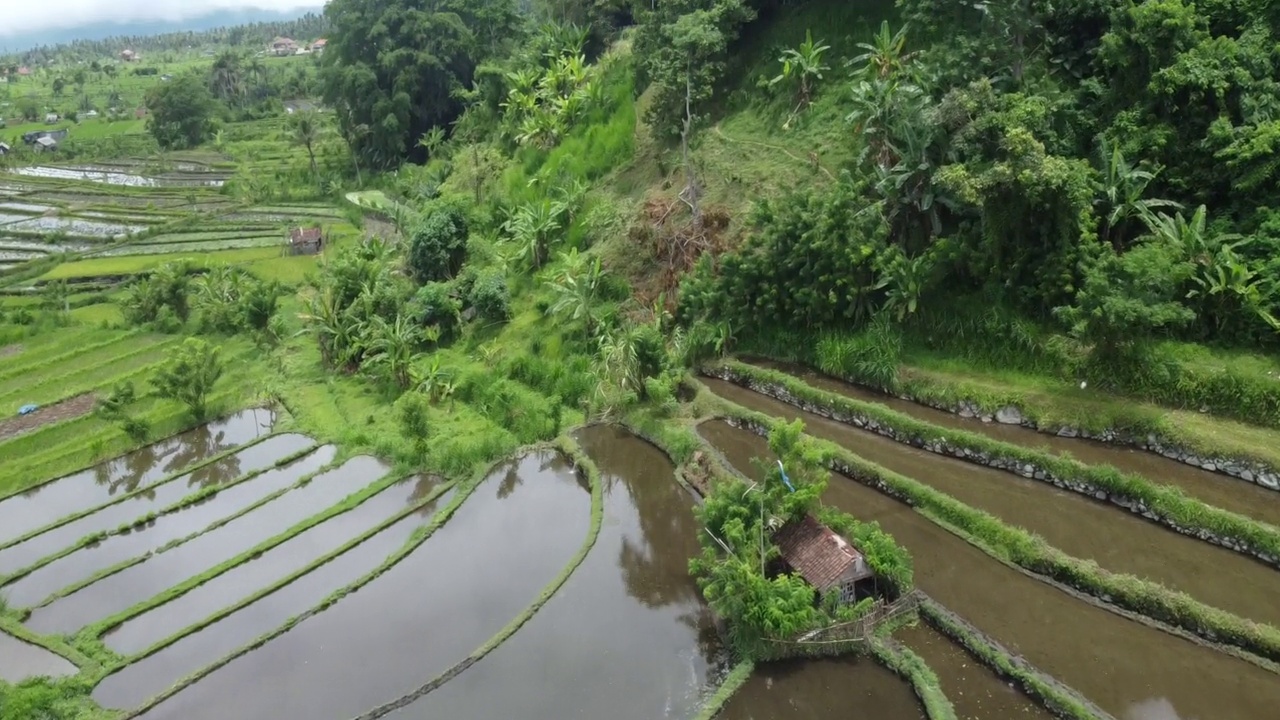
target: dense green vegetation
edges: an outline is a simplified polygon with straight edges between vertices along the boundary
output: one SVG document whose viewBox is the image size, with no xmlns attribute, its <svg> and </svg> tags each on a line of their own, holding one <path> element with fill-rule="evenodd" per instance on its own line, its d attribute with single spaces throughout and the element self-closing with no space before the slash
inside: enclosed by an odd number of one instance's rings
<svg viewBox="0 0 1280 720">
<path fill-rule="evenodd" d="M 3 62 L 8 170 L 54 161 L 21 143 L 22 132 L 70 127 L 56 158 L 127 176 L 136 188 L 72 176 L 0 175 L 0 287 L 0 352 L 14 351 L 0 375 L 0 400 L 50 405 L 86 396 L 83 412 L 1 439 L 0 497 L 239 407 L 275 402 L 291 429 L 458 483 L 459 495 L 430 527 L 434 531 L 467 495 L 479 469 L 524 445 L 550 441 L 583 419 L 636 419 L 694 474 L 699 443 L 679 391 L 691 368 L 736 350 L 804 361 L 833 375 L 947 404 L 1020 405 L 1026 417 L 1083 428 L 1157 434 L 1206 452 L 1276 464 L 1273 429 L 1280 426 L 1280 367 L 1271 356 L 1280 338 L 1280 173 L 1277 169 L 1280 13 L 1263 0 L 1014 2 L 705 0 L 331 0 L 322 19 L 127 42 L 154 59 L 124 64 L 116 40 L 35 51 Z M 908 501 L 1001 559 L 1192 632 L 1275 659 L 1277 633 L 1138 578 L 1110 574 L 933 490 L 766 418 L 728 411 L 765 429 L 794 491 L 771 462 L 758 486 L 710 470 L 693 572 L 742 661 L 767 659 L 800 633 L 854 620 L 869 604 L 835 607 L 795 576 L 771 572 L 776 528 L 808 512 L 856 543 L 893 597 L 913 587 L 910 557 L 885 532 L 817 504 L 831 466 Z M 1158 482 L 949 431 L 950 442 L 1030 463 L 1140 502 L 1163 516 L 1273 551 L 1274 529 L 1190 499 Z M 0 717 L 105 718 L 86 698 L 95 678 L 127 661 L 101 649 L 100 626 L 57 647 L 92 659 L 75 679 L 0 687 Z M 791 383 L 790 392 L 928 438 L 935 429 L 868 404 L 855 404 Z M 883 660 L 919 682 L 932 708 L 948 707 L 919 658 L 876 647 Z M 276 58 L 262 52 L 274 34 L 329 38 L 324 54 Z M 288 229 L 321 228 L 320 256 L 285 251 Z M 493 645 L 518 628 L 572 572 L 571 566 Z"/>
</svg>

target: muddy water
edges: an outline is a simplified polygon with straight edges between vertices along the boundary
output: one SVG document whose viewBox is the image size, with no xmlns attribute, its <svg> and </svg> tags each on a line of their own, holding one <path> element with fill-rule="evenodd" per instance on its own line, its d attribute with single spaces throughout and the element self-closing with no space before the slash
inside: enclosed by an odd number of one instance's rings
<svg viewBox="0 0 1280 720">
<path fill-rule="evenodd" d="M 280 578 L 337 549 L 347 542 L 382 523 L 390 516 L 429 493 L 435 482 L 429 479 L 411 479 L 390 487 L 354 509 L 324 522 L 296 536 L 256 558 L 235 568 L 177 599 L 133 619 L 106 635 L 103 639 L 110 648 L 124 655 L 134 654 L 229 605 Z"/>
<path fill-rule="evenodd" d="M 426 524 L 438 508 L 445 507 L 453 495 L 451 490 L 414 515 L 401 520 L 321 567 L 215 623 L 107 677 L 94 689 L 93 699 L 104 707 L 122 709 L 136 707 L 186 677 L 319 604 L 334 592 L 358 580 L 406 542 L 416 529 Z"/>
<path fill-rule="evenodd" d="M 789 420 L 801 418 L 810 434 L 835 442 L 873 462 L 934 487 L 970 505 L 1039 534 L 1051 544 L 1076 557 L 1092 559 L 1111 571 L 1129 573 L 1187 593 L 1201 601 L 1258 621 L 1280 624 L 1280 572 L 1238 553 L 1181 535 L 1123 510 L 1041 482 L 925 451 L 803 411 L 733 384 L 707 378 L 707 385 L 718 395 L 749 408 Z"/>
<path fill-rule="evenodd" d="M 938 601 L 1044 671 L 1075 688 L 1120 720 L 1255 720 L 1273 716 L 1280 705 L 1280 683 L 1276 676 L 1244 661 L 1110 613 L 1001 564 L 900 503 L 845 477 L 833 476 L 824 501 L 865 521 L 877 521 L 913 554 L 917 584 Z M 700 432 L 743 473 L 755 474 L 752 456 L 771 456 L 763 438 L 718 421 L 700 425 Z"/>
<path fill-rule="evenodd" d="M 955 708 L 958 720 L 985 720 L 989 718 L 1035 720 L 1051 720 L 1054 716 L 974 658 L 961 647 L 926 624 L 922 623 L 894 632 L 895 638 L 922 657 L 940 679 L 942 689 Z"/>
<path fill-rule="evenodd" d="M 737 691 L 717 716 L 717 720 L 811 720 L 830 718 L 857 720 L 925 720 L 925 713 L 909 684 L 870 658 L 844 658 L 759 664 L 750 680 Z"/>
<path fill-rule="evenodd" d="M 142 716 L 149 719 L 344 720 L 413 690 L 461 660 L 515 617 L 562 568 L 587 536 L 590 500 L 586 484 L 574 475 L 563 458 L 555 454 L 533 454 L 504 465 L 475 490 L 455 515 L 416 551 L 372 583 L 258 649 L 230 663 Z"/>
<path fill-rule="evenodd" d="M 286 489 L 304 475 L 317 471 L 331 461 L 336 453 L 335 447 L 326 446 L 279 469 L 271 470 L 178 511 L 161 516 L 129 532 L 111 536 L 92 546 L 73 552 L 29 574 L 4 589 L 11 604 L 21 607 L 33 605 L 59 590 L 127 560 L 158 550 L 167 544 L 200 531 L 212 523 L 241 511 L 273 493 Z M 299 435 L 284 435 L 269 439 L 237 454 L 240 460 L 238 470 L 224 475 L 221 481 L 229 482 L 239 476 L 270 467 L 279 460 L 311 445 L 311 440 Z M 32 539 L 36 540 L 58 533 L 60 529 Z M 185 483 L 180 479 L 159 488 Z M 72 542 L 84 535 L 66 535 Z M 60 544 L 51 551 L 63 549 L 67 544 Z"/>
<path fill-rule="evenodd" d="M 696 712 L 703 687 L 720 650 L 713 619 L 688 571 L 688 559 L 698 552 L 691 496 L 675 482 L 673 465 L 660 450 L 623 430 L 599 425 L 582 431 L 577 438 L 602 473 L 605 503 L 602 529 L 589 555 L 548 604 L 524 627 L 485 659 L 431 694 L 389 716 L 398 720 L 437 718 L 488 720 L 492 718 L 608 718 L 614 720 L 692 717 Z"/>
<path fill-rule="evenodd" d="M 227 418 L 175 436 L 90 468 L 44 484 L 0 502 L 0 544 L 49 524 L 66 515 L 86 510 L 108 502 L 114 497 L 148 485 L 191 464 L 233 448 L 269 432 L 275 421 L 274 413 L 267 410 L 247 410 Z"/>
<path fill-rule="evenodd" d="M 1280 494 L 1248 482 L 1203 470 L 1150 452 L 1083 439 L 1060 437 L 1020 426 L 983 421 L 978 418 L 964 418 L 958 415 L 882 394 L 828 377 L 798 365 L 768 362 L 755 363 L 791 374 L 811 385 L 830 392 L 865 401 L 885 405 L 897 411 L 940 426 L 980 433 L 994 439 L 1071 457 L 1089 464 L 1109 464 L 1123 471 L 1141 475 L 1153 481 L 1178 487 L 1187 494 L 1211 505 L 1280 526 Z"/>
<path fill-rule="evenodd" d="M 90 585 L 33 612 L 27 624 L 36 632 L 69 633 L 91 622 L 120 612 L 260 544 L 327 508 L 386 474 L 388 468 L 373 458 L 357 457 L 339 467 L 316 476 L 303 486 L 292 490 L 217 528 Z M 300 479 L 307 473 L 294 470 L 294 480 Z"/>
<path fill-rule="evenodd" d="M 75 665 L 64 658 L 45 649 L 22 641 L 4 632 L 0 632 L 0 681 L 17 683 L 28 678 L 40 676 L 58 677 L 75 674 L 78 670 Z"/>
</svg>

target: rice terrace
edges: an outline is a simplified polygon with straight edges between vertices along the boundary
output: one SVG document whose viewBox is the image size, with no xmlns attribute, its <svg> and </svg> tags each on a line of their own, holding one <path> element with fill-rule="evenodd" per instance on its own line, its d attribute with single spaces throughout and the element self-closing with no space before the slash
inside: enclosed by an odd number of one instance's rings
<svg viewBox="0 0 1280 720">
<path fill-rule="evenodd" d="M 0 385 L 0 720 L 563 720 L 812 720 L 1262 720 L 1280 716 L 1280 131 L 1280 12 L 1271 1 L 952 2 L 915 0 L 332 0 L 307 12 L 248 11 L 95 27 L 109 3 L 88 2 L 76 28 L 54 27 L 21 7 L 0 23 Z"/>
</svg>

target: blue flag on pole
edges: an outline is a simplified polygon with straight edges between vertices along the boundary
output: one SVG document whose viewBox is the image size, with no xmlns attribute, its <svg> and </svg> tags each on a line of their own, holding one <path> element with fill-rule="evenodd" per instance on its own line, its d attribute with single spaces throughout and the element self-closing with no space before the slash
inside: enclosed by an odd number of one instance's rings
<svg viewBox="0 0 1280 720">
<path fill-rule="evenodd" d="M 795 492 L 795 489 L 786 473 L 783 465 L 779 459 L 778 463 L 782 479 L 791 492 Z"/>
</svg>

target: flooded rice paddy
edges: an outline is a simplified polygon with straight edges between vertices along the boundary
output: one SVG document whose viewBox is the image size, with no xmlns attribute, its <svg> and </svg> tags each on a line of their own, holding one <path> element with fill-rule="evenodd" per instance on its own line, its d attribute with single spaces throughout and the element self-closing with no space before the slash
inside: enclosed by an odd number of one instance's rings
<svg viewBox="0 0 1280 720">
<path fill-rule="evenodd" d="M 692 497 L 674 479 L 674 467 L 663 452 L 626 431 L 598 425 L 579 432 L 578 441 L 601 471 L 605 502 L 602 529 L 587 558 L 552 599 L 523 628 L 491 654 L 432 693 L 387 717 L 396 719 L 435 718 L 487 720 L 491 718 L 609 718 L 619 720 L 691 717 L 695 714 L 709 678 L 721 657 L 721 649 L 712 616 L 688 570 L 688 559 L 698 551 Z"/>
<path fill-rule="evenodd" d="M 1274 674 L 1248 662 L 1116 614 L 1002 564 L 908 507 L 849 478 L 833 476 L 823 501 L 865 521 L 877 521 L 913 554 L 916 584 L 942 604 L 1042 670 L 1066 683 L 1121 720 L 1254 720 L 1271 716 L 1280 704 L 1280 685 Z M 749 475 L 756 473 L 751 457 L 773 457 L 764 439 L 716 420 L 700 425 L 700 433 L 740 471 Z M 944 686 L 956 687 L 957 678 L 940 677 Z"/>
<path fill-rule="evenodd" d="M 804 411 L 731 383 L 709 378 L 704 383 L 716 394 L 748 408 L 788 420 L 803 419 L 808 433 L 836 443 L 877 464 L 931 486 L 971 506 L 984 510 L 1009 523 L 1028 529 L 1072 556 L 1094 560 L 1109 570 L 1131 574 L 1186 593 L 1203 602 L 1258 621 L 1280 624 L 1280 573 L 1249 557 L 1169 530 L 1119 508 L 1049 484 L 926 451 Z"/>
<path fill-rule="evenodd" d="M 183 638 L 105 678 L 94 690 L 93 699 L 104 707 L 123 709 L 133 708 L 158 695 L 182 679 L 313 608 L 333 593 L 355 582 L 406 543 L 414 532 L 428 523 L 438 509 L 446 506 L 452 497 L 452 490 L 410 516 L 398 521 L 324 565 L 208 626 Z M 107 643 L 139 642 L 126 634 L 108 634 Z"/>
<path fill-rule="evenodd" d="M 275 422 L 275 414 L 267 409 L 248 410 L 148 446 L 85 470 L 45 483 L 0 501 L 0 543 L 7 543 L 67 516 L 92 509 L 139 488 L 148 486 L 169 475 L 195 463 L 236 447 L 270 432 Z"/>
<path fill-rule="evenodd" d="M 44 676 L 56 677 L 75 674 L 77 667 L 64 658 L 45 649 L 31 644 L 0 631 L 0 680 L 12 683 L 16 683 L 31 677 Z"/>
<path fill-rule="evenodd" d="M 1280 494 L 1255 484 L 1199 468 L 1143 450 L 1078 438 L 1062 437 L 1021 426 L 965 417 L 876 392 L 834 379 L 800 366 L 783 363 L 756 362 L 761 366 L 789 373 L 814 387 L 855 399 L 882 404 L 902 413 L 939 426 L 979 433 L 1001 441 L 1072 457 L 1087 464 L 1110 465 L 1122 471 L 1141 475 L 1154 482 L 1174 486 L 1207 504 L 1280 526 Z"/>
<path fill-rule="evenodd" d="M 3 588 L 11 605 L 22 607 L 35 605 L 53 593 L 130 560 L 160 550 L 168 544 L 203 530 L 208 526 L 243 510 L 272 494 L 286 489 L 301 477 L 318 470 L 331 461 L 335 453 L 333 446 L 326 446 L 305 457 L 222 490 L 213 496 L 150 520 L 57 559 Z M 215 464 L 221 470 L 212 478 L 215 485 L 225 484 L 245 475 L 270 468 L 277 462 L 309 446 L 311 441 L 300 435 L 281 435 L 269 439 L 224 459 L 229 462 Z M 36 559 L 59 551 L 89 533 L 71 534 L 78 522 L 33 538 L 25 543 L 35 545 L 25 554 Z M 186 483 L 180 478 L 160 486 L 154 494 L 171 488 L 174 493 L 202 489 L 193 479 Z M 87 521 L 102 513 L 122 506 L 126 509 L 136 503 L 125 502 L 82 519 Z M 133 515 L 129 520 L 166 507 L 159 505 Z M 113 529 L 122 523 L 100 529 Z"/>
<path fill-rule="evenodd" d="M 985 720 L 990 717 L 1005 720 L 1051 720 L 1054 716 L 972 656 L 960 646 L 922 621 L 914 626 L 894 632 L 895 638 L 922 658 L 942 681 L 942 690 L 954 706 L 958 720 Z"/>
<path fill-rule="evenodd" d="M 166 173 L 156 176 L 125 172 L 105 166 L 84 165 L 60 167 L 52 166 L 33 166 L 13 168 L 10 172 L 24 176 L 48 179 L 82 181 L 129 187 L 220 187 L 225 184 L 226 176 L 222 174 L 195 172 L 183 173 Z"/>
<path fill-rule="evenodd" d="M 77 519 L 0 550 L 0 576 L 8 575 L 89 535 L 112 531 L 144 515 L 165 509 L 192 493 L 210 485 L 229 482 L 242 474 L 262 469 L 297 450 L 297 446 L 288 435 L 268 439 L 222 458 L 199 472 L 189 472 Z"/>
<path fill-rule="evenodd" d="M 327 508 L 385 475 L 387 468 L 376 460 L 361 457 L 352 460 L 335 469 L 321 473 L 302 486 L 294 488 L 205 533 L 157 554 L 33 611 L 26 624 L 35 632 L 56 634 L 71 633 L 90 622 L 111 616 L 243 553 Z M 295 482 L 305 479 L 309 465 L 305 458 L 278 470 Z"/>
<path fill-rule="evenodd" d="M 838 718 L 845 720 L 924 720 L 926 716 L 910 685 L 905 681 L 872 659 L 864 657 L 803 661 L 799 660 L 759 664 L 751 678 L 728 702 L 716 718 L 720 720 L 805 720 L 821 718 Z"/>
<path fill-rule="evenodd" d="M 518 614 L 561 569 L 584 540 L 589 525 L 590 499 L 587 484 L 555 453 L 535 453 L 505 464 L 478 486 L 453 517 L 416 550 L 372 582 L 275 639 L 224 666 L 140 716 L 147 718 L 270 720 L 349 718 L 408 693 L 464 658 Z"/>
<path fill-rule="evenodd" d="M 382 524 L 399 511 L 428 496 L 435 483 L 431 478 L 403 480 L 367 500 L 355 508 L 316 525 L 246 563 L 240 565 L 176 599 L 127 622 L 107 634 L 104 639 L 110 648 L 124 655 L 138 653 L 190 625 L 193 620 L 207 617 L 270 584 L 341 548 L 345 544 Z"/>
</svg>

